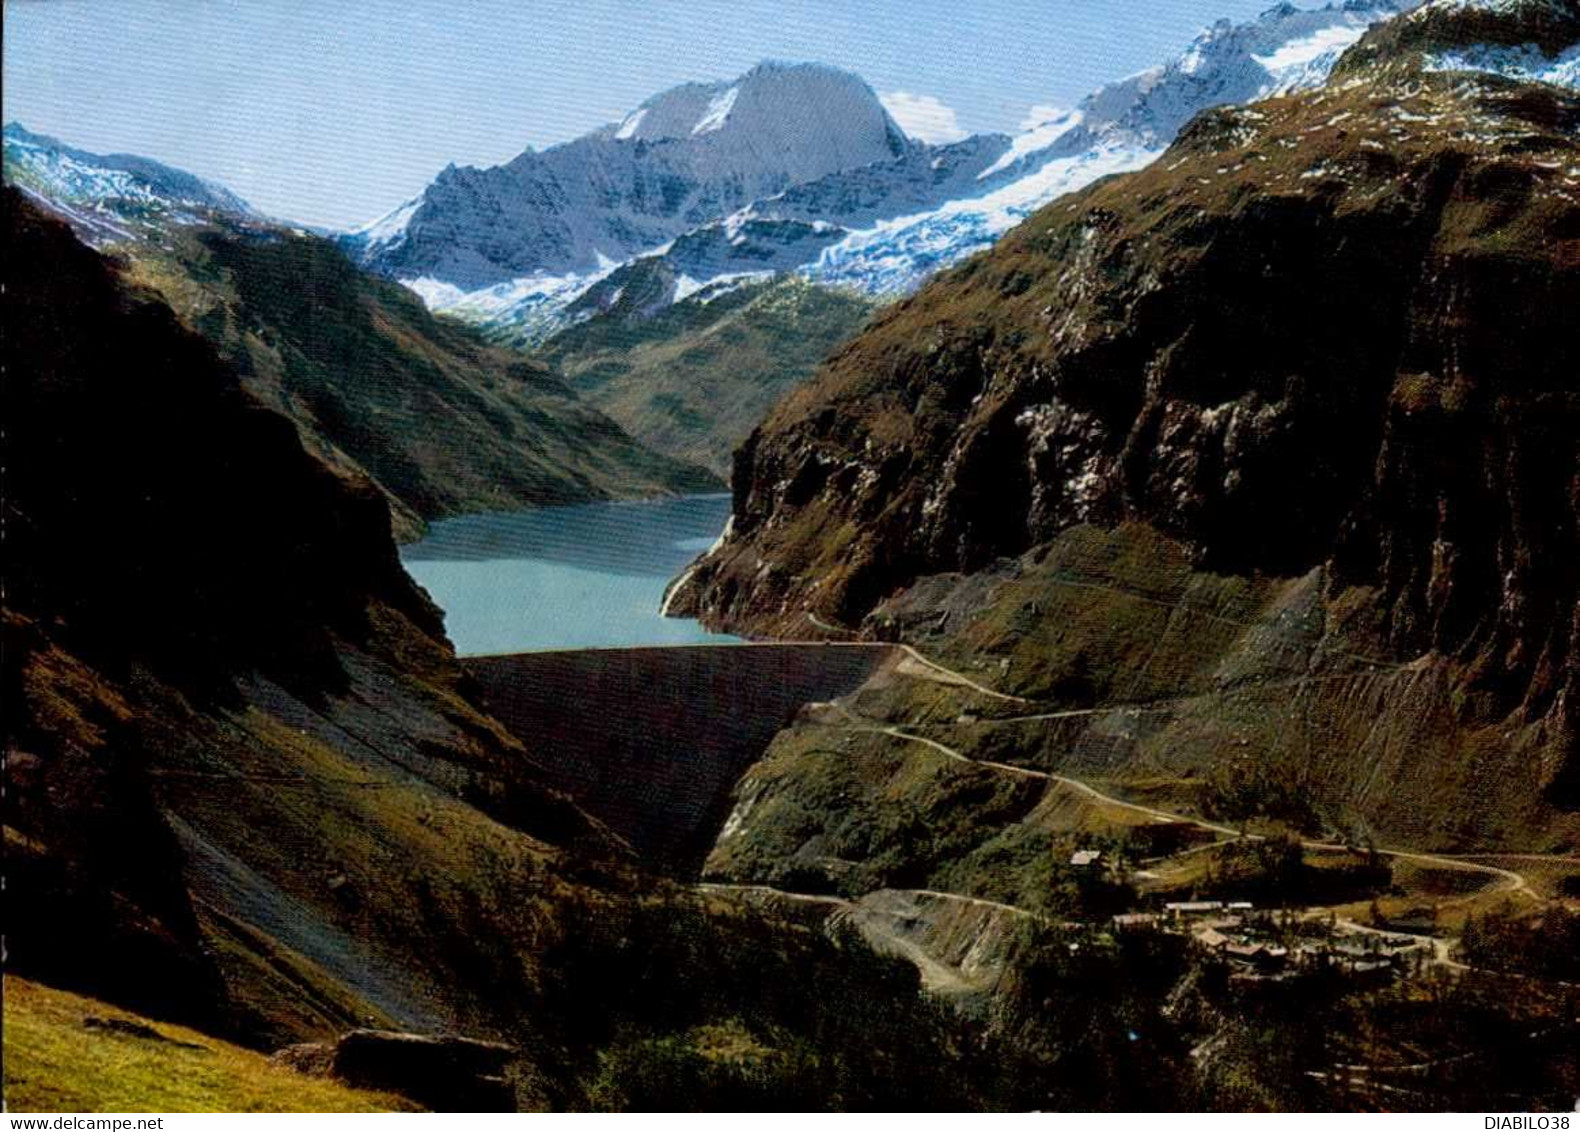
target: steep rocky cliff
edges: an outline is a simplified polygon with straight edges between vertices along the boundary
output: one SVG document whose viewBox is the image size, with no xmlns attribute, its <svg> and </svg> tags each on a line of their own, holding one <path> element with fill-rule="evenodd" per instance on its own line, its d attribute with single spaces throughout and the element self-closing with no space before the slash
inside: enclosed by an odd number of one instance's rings
<svg viewBox="0 0 1580 1132">
<path fill-rule="evenodd" d="M 526 754 L 465 700 L 438 612 L 399 567 L 383 502 L 367 480 L 336 474 L 303 451 L 290 422 L 259 405 L 202 340 L 184 331 L 165 305 L 128 290 L 107 262 L 8 192 L 6 564 L 7 827 L 10 891 L 19 924 L 8 936 L 13 966 L 162 1010 L 273 1032 L 390 1009 L 336 949 L 337 897 L 325 882 L 357 867 L 375 807 L 361 806 L 327 837 L 314 816 L 347 804 L 360 780 L 434 799 L 465 798 L 517 826 L 618 856 L 618 845 L 556 795 L 537 786 Z M 323 985 L 283 1011 L 254 1000 L 265 988 L 318 980 Z M 309 859 L 344 838 L 344 859 Z M 298 954 L 269 968 L 270 956 L 283 944 Z M 543 843 L 522 837 L 522 850 L 545 855 Z"/>
<path fill-rule="evenodd" d="M 1438 69 L 1416 50 L 1388 51 L 1387 24 L 1356 47 L 1362 60 L 1323 90 L 1200 115 L 1153 167 L 1054 202 L 983 254 L 891 311 L 780 405 L 737 453 L 731 536 L 692 572 L 671 607 L 738 630 L 805 632 L 807 612 L 853 627 L 922 576 L 974 572 L 1056 541 L 1077 525 L 1147 524 L 1181 547 L 1195 570 L 1225 576 L 1294 578 L 1318 569 L 1325 632 L 1360 635 L 1392 659 L 1441 658 L 1451 711 L 1416 738 L 1490 727 L 1486 742 L 1535 771 L 1526 781 L 1553 806 L 1573 807 L 1580 764 L 1572 709 L 1580 688 L 1580 576 L 1574 572 L 1580 504 L 1580 395 L 1570 314 L 1580 283 L 1576 97 L 1556 87 Z"/>
</svg>

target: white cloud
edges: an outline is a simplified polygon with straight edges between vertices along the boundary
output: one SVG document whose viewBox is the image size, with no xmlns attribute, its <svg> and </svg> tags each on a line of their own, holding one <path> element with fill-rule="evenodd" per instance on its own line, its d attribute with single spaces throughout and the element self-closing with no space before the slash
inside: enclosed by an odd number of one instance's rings
<svg viewBox="0 0 1580 1132">
<path fill-rule="evenodd" d="M 1022 131 L 1030 130 L 1058 118 L 1068 112 L 1063 108 L 1048 104 L 1037 104 L 1030 107 L 1017 128 Z"/>
<path fill-rule="evenodd" d="M 954 110 L 931 95 L 920 95 L 900 90 L 880 94 L 879 98 L 885 108 L 909 137 L 931 144 L 939 144 L 960 141 L 969 135 L 959 124 Z"/>
</svg>

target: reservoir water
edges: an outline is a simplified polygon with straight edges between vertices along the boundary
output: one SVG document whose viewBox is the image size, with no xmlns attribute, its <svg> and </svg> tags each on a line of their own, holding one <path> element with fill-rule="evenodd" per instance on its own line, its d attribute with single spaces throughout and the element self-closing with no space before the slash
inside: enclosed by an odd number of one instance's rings
<svg viewBox="0 0 1580 1132">
<path fill-rule="evenodd" d="M 659 611 L 666 586 L 718 538 L 729 516 L 730 496 L 722 494 L 647 501 L 601 503 L 462 517 L 433 523 L 426 538 L 401 549 L 405 568 L 444 611 L 447 632 L 462 656 L 544 650 L 735 642 L 738 638 L 707 632 L 694 620 L 662 617 Z"/>
</svg>

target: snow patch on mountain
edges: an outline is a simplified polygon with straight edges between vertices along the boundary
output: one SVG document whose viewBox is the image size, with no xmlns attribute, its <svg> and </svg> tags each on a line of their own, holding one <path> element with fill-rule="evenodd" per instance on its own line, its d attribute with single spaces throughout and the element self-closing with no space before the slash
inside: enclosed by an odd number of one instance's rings
<svg viewBox="0 0 1580 1132">
<path fill-rule="evenodd" d="M 1453 10 L 1486 12 L 1504 15 L 1517 15 L 1535 8 L 1544 8 L 1556 14 L 1564 14 L 1565 0 L 1430 0 L 1411 15 L 1426 19 L 1433 13 Z"/>
<path fill-rule="evenodd" d="M 595 248 L 623 261 L 759 200 L 827 176 L 897 160 L 915 149 L 861 77 L 824 65 L 769 62 L 729 81 L 687 83 L 649 98 L 622 119 L 576 139 L 538 151 L 527 150 L 503 165 L 487 168 L 449 166 L 437 175 L 397 239 L 369 240 L 366 230 L 342 234 L 341 244 L 360 264 L 394 279 L 436 278 L 471 292 L 538 276 L 585 275 L 595 270 Z"/>
<path fill-rule="evenodd" d="M 677 277 L 671 301 L 677 303 L 690 299 L 704 305 L 720 297 L 753 283 L 764 281 L 773 277 L 773 272 L 749 271 L 719 275 L 707 280 L 698 280 L 683 274 Z"/>
<path fill-rule="evenodd" d="M 4 179 L 65 220 L 87 241 L 99 246 L 140 239 L 157 239 L 171 227 L 201 224 L 217 217 L 245 221 L 261 219 L 242 198 L 226 188 L 179 169 L 139 156 L 123 154 L 101 155 L 74 148 L 54 138 L 36 134 L 13 122 L 4 127 Z"/>
<path fill-rule="evenodd" d="M 418 196 L 404 202 L 392 211 L 362 227 L 354 230 L 351 235 L 360 237 L 368 247 L 385 247 L 397 242 L 405 237 L 409 223 L 422 202 L 422 197 Z"/>
<path fill-rule="evenodd" d="M 142 157 L 124 154 L 99 155 L 71 147 L 54 138 L 35 134 L 14 122 L 6 125 L 3 132 L 6 180 L 29 187 L 46 199 L 58 202 L 139 204 L 169 208 L 210 209 L 244 215 L 253 214 L 250 206 L 230 190 L 185 171 Z"/>
<path fill-rule="evenodd" d="M 1547 56 L 1534 43 L 1515 47 L 1482 44 L 1455 51 L 1428 56 L 1424 65 L 1431 71 L 1479 71 L 1524 81 L 1542 82 L 1580 90 L 1580 44 L 1554 56 Z"/>
<path fill-rule="evenodd" d="M 1049 148 L 1060 138 L 1082 123 L 1084 116 L 1079 110 L 1070 110 L 1056 115 L 1013 137 L 1009 149 L 992 164 L 976 175 L 978 180 L 984 180 L 1008 168 L 1028 155 Z"/>
<path fill-rule="evenodd" d="M 881 220 L 823 249 L 817 261 L 802 270 L 809 278 L 878 294 L 905 293 L 920 284 L 927 276 L 984 248 L 1032 212 L 1059 196 L 1084 187 L 1100 177 L 1141 168 L 1157 157 L 1192 116 L 1212 106 L 1249 101 L 1321 85 L 1342 53 L 1375 23 L 1400 11 L 1410 0 L 1352 1 L 1344 5 L 1306 11 L 1283 3 L 1246 25 L 1220 20 L 1202 32 L 1176 61 L 1138 71 L 1091 93 L 1077 108 L 1012 138 L 1009 148 L 977 176 L 985 191 L 925 213 Z M 1006 171 L 1016 179 L 1004 184 Z"/>
<path fill-rule="evenodd" d="M 1311 10 L 1282 2 L 1246 24 L 1221 20 L 1204 29 L 1178 58 L 1102 86 L 1069 110 L 1042 107 L 1016 136 L 979 135 L 946 145 L 927 144 L 921 114 L 954 113 L 928 97 L 897 91 L 877 96 L 857 77 L 813 65 L 766 64 L 733 81 L 685 84 L 649 99 L 616 125 L 544 153 L 525 155 L 500 170 L 458 170 L 437 180 L 417 221 L 405 217 L 411 237 L 390 242 L 395 254 L 367 256 L 375 266 L 407 280 L 447 280 L 476 298 L 441 297 L 444 309 L 508 323 L 525 310 L 544 327 L 554 302 L 571 302 L 605 276 L 585 261 L 592 240 L 632 264 L 642 255 L 662 255 L 664 275 L 683 296 L 714 281 L 779 270 L 876 294 L 904 294 L 939 269 L 984 248 L 1049 201 L 1106 175 L 1139 169 L 1163 151 L 1187 122 L 1203 110 L 1314 87 L 1325 81 L 1340 54 L 1376 23 L 1410 7 L 1415 0 L 1347 0 Z M 623 200 L 627 183 L 642 191 L 658 178 L 686 191 L 678 209 L 644 191 Z M 610 186 L 613 196 L 582 200 L 589 183 Z M 666 141 L 664 146 L 615 145 L 633 140 Z M 777 173 L 762 168 L 765 154 L 780 166 Z"/>
<path fill-rule="evenodd" d="M 571 315 L 568 307 L 625 264 L 597 251 L 595 270 L 560 274 L 538 273 L 479 289 L 467 290 L 431 275 L 397 280 L 415 293 L 431 311 L 486 326 L 510 326 L 526 339 L 541 339 L 589 315 Z M 666 245 L 635 258 L 647 258 L 667 251 Z M 610 305 L 619 298 L 617 291 L 605 304 Z"/>
<path fill-rule="evenodd" d="M 704 134 L 721 129 L 726 123 L 739 95 L 739 86 L 733 86 L 711 99 L 704 115 L 690 131 L 693 136 Z"/>
<path fill-rule="evenodd" d="M 644 118 L 648 112 L 646 108 L 639 108 L 625 118 L 613 136 L 617 140 L 628 140 L 634 137 Z"/>
<path fill-rule="evenodd" d="M 912 290 L 929 275 L 992 245 L 999 237 L 1046 203 L 1103 177 L 1142 168 L 1162 152 L 1163 147 L 1113 142 L 1049 161 L 1031 174 L 982 197 L 952 202 L 933 212 L 884 221 L 867 230 L 855 232 L 823 250 L 817 262 L 801 270 L 806 278 L 825 285 L 849 287 L 873 295 L 898 295 Z"/>
<path fill-rule="evenodd" d="M 404 279 L 399 281 L 419 296 L 430 310 L 471 322 L 487 325 L 507 325 L 545 336 L 569 323 L 563 311 L 577 298 L 614 269 L 612 264 L 607 269 L 597 272 L 556 276 L 541 274 L 510 281 L 474 291 L 466 291 L 452 283 L 431 277 Z"/>
<path fill-rule="evenodd" d="M 1349 47 L 1359 39 L 1367 25 L 1363 24 L 1348 24 L 1320 29 L 1307 36 L 1284 43 L 1269 54 L 1252 56 L 1256 61 L 1276 79 L 1298 68 L 1304 68 L 1326 55 Z"/>
</svg>

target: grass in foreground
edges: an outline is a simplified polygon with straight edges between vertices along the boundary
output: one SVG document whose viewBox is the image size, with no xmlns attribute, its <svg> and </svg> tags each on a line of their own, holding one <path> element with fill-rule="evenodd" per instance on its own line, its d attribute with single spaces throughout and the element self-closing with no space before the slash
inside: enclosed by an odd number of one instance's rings
<svg viewBox="0 0 1580 1132">
<path fill-rule="evenodd" d="M 4 979 L 4 1100 L 7 1111 L 125 1112 L 280 1111 L 346 1112 L 412 1110 L 417 1106 L 402 1098 L 354 1089 L 275 1066 L 266 1056 L 178 1026 L 151 1021 L 88 998 L 9 976 Z"/>
</svg>

